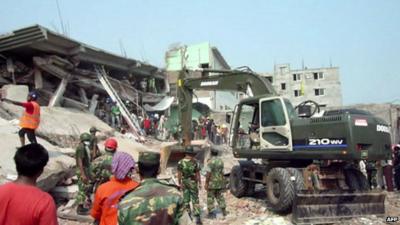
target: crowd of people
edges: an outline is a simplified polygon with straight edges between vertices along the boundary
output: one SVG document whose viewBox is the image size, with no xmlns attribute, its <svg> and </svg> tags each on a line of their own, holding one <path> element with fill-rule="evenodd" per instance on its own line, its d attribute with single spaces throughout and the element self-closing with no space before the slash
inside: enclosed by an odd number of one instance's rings
<svg viewBox="0 0 400 225">
<path fill-rule="evenodd" d="M 227 140 L 228 136 L 228 129 L 226 125 L 224 124 L 216 124 L 212 118 L 200 116 L 198 120 L 192 120 L 192 140 L 197 140 L 204 139 L 208 138 L 212 143 L 218 145 L 225 144 L 229 141 Z"/>
<path fill-rule="evenodd" d="M 400 188 L 400 144 L 392 145 L 392 160 L 365 161 L 360 161 L 360 166 L 361 170 L 367 178 L 369 184 L 372 189 L 383 189 L 393 193 L 395 187 L 399 192 Z"/>
<path fill-rule="evenodd" d="M 185 149 L 185 157 L 179 161 L 177 168 L 178 184 L 171 184 L 165 181 L 157 179 L 160 168 L 160 154 L 153 152 L 140 152 L 137 165 L 130 154 L 118 150 L 118 142 L 112 138 L 106 139 L 104 153 L 97 155 L 96 141 L 90 133 L 83 133 L 80 137 L 80 142 L 76 150 L 76 172 L 79 190 L 76 199 L 78 215 L 91 215 L 94 219 L 96 224 L 104 225 L 165 224 L 186 224 L 192 219 L 198 224 L 203 224 L 200 218 L 199 193 L 201 186 L 200 164 L 194 157 L 194 151 L 190 146 Z M 17 180 L 0 186 L 0 224 L 48 224 L 53 225 L 58 224 L 55 203 L 49 194 L 40 190 L 36 185 L 37 179 L 42 173 L 49 159 L 49 155 L 47 151 L 41 144 L 34 143 L 19 147 L 14 157 L 18 175 Z M 223 193 L 227 184 L 223 172 L 224 165 L 216 150 L 212 150 L 212 157 L 205 168 L 205 182 L 204 187 L 207 192 L 207 206 L 209 218 L 215 218 L 215 200 L 223 212 L 223 216 L 227 214 Z M 135 171 L 139 176 L 135 177 Z"/>
</svg>

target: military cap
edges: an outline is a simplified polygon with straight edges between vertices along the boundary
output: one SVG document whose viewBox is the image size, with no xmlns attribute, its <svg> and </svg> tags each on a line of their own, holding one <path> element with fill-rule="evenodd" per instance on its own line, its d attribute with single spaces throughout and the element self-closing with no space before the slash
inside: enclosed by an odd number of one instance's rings
<svg viewBox="0 0 400 225">
<path fill-rule="evenodd" d="M 159 163 L 160 161 L 160 155 L 159 153 L 151 152 L 140 152 L 139 155 L 138 161 L 142 163 Z"/>
<path fill-rule="evenodd" d="M 89 133 L 93 133 L 99 131 L 96 127 L 91 127 L 89 131 L 91 132 Z"/>
</svg>

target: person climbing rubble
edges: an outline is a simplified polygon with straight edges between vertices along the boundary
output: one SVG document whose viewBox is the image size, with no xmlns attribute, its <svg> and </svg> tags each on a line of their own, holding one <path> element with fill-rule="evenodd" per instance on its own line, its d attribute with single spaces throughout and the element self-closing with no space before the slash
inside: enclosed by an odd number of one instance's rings
<svg viewBox="0 0 400 225">
<path fill-rule="evenodd" d="M 111 120 L 112 124 L 111 126 L 116 129 L 120 129 L 121 125 L 121 113 L 120 109 L 117 104 L 118 103 L 114 102 L 112 107 L 111 108 Z"/>
<path fill-rule="evenodd" d="M 25 146 L 25 134 L 27 134 L 28 140 L 32 143 L 37 143 L 35 132 L 35 130 L 39 127 L 40 121 L 40 105 L 37 103 L 38 95 L 36 92 L 33 91 L 28 94 L 27 98 L 27 102 L 19 102 L 11 100 L 5 98 L 4 99 L 2 94 L 0 95 L 1 101 L 2 101 L 14 104 L 25 108 L 25 110 L 23 114 L 20 119 L 19 125 L 21 128 L 18 133 L 20 138 L 21 146 Z"/>
<path fill-rule="evenodd" d="M 76 174 L 78 178 L 78 193 L 76 197 L 77 205 L 78 205 L 77 210 L 77 214 L 82 215 L 88 215 L 91 204 L 91 200 L 90 198 L 93 187 L 93 178 L 91 168 L 91 160 L 90 155 L 91 151 L 90 147 L 91 135 L 88 133 L 84 133 L 80 135 L 80 142 L 76 150 L 75 156 L 76 158 L 76 164 L 77 168 L 76 170 Z"/>
<path fill-rule="evenodd" d="M 111 168 L 112 172 L 112 176 L 110 180 L 105 183 L 101 184 L 96 191 L 94 199 L 93 207 L 91 210 L 91 215 L 99 225 L 117 225 L 117 205 L 121 197 L 128 191 L 134 190 L 140 184 L 131 178 L 132 173 L 135 167 L 135 162 L 133 158 L 128 153 L 122 152 L 116 152 L 112 158 Z"/>
<path fill-rule="evenodd" d="M 108 181 L 112 175 L 111 170 L 112 160 L 118 146 L 118 142 L 113 138 L 108 138 L 105 142 L 104 144 L 105 148 L 105 153 L 93 161 L 93 173 L 95 176 L 95 186 L 98 186 Z"/>
</svg>

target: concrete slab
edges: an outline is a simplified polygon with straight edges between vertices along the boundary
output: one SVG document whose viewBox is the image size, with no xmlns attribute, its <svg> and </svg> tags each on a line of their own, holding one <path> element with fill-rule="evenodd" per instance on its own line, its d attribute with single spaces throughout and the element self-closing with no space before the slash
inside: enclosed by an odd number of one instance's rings
<svg viewBox="0 0 400 225">
<path fill-rule="evenodd" d="M 4 98 L 8 98 L 7 99 L 21 102 L 26 101 L 29 91 L 28 86 L 24 85 L 13 85 L 9 84 L 11 85 L 4 85 L 2 88 L 2 93 Z"/>
<path fill-rule="evenodd" d="M 66 176 L 73 172 L 73 169 L 75 165 L 75 159 L 71 157 L 65 155 L 61 153 L 60 148 L 54 146 L 48 142 L 38 137 L 38 142 L 44 146 L 49 152 L 50 159 L 44 170 L 43 174 L 39 177 L 38 184 L 41 188 L 47 191 L 54 187 L 56 184 Z M 0 154 L 0 177 L 3 177 L 2 182 L 15 178 L 16 174 L 15 165 L 13 158 L 16 152 L 16 148 L 20 146 L 20 144 L 17 132 L 19 128 L 5 120 L 0 118 L 0 141 L 2 144 L 2 154 Z"/>
<path fill-rule="evenodd" d="M 89 131 L 90 127 L 94 126 L 102 133 L 106 135 L 110 135 L 114 133 L 113 129 L 94 115 L 77 110 L 59 107 L 41 107 L 41 121 L 38 129 L 37 130 L 37 136 L 43 137 L 48 141 L 61 147 L 75 147 L 79 142 L 79 137 L 81 133 Z M 16 118 L 20 118 L 23 112 L 24 108 L 3 102 L 0 104 L 0 108 L 2 108 Z"/>
</svg>

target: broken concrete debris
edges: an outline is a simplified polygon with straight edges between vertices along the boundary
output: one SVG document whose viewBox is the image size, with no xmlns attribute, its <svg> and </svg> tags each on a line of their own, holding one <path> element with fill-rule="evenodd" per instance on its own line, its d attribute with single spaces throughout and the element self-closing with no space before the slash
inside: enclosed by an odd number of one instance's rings
<svg viewBox="0 0 400 225">
<path fill-rule="evenodd" d="M 40 94 L 39 104 L 51 107 L 57 106 L 73 108 L 94 114 L 109 124 L 105 104 L 109 94 L 96 75 L 95 66 L 102 66 L 106 72 L 111 86 L 122 101 L 129 101 L 132 105 L 131 111 L 135 126 L 130 126 L 131 131 L 140 139 L 141 132 L 137 125 L 136 115 L 144 117 L 145 112 L 142 106 L 146 104 L 153 105 L 161 101 L 169 91 L 169 85 L 164 72 L 160 69 L 151 65 L 132 59 L 115 55 L 76 41 L 51 31 L 38 25 L 13 31 L 10 35 L 0 36 L 0 70 L 1 84 L 23 84 L 28 86 L 29 90 L 36 89 Z"/>
<path fill-rule="evenodd" d="M 138 117 L 144 117 L 146 112 L 142 105 L 152 106 L 160 102 L 169 92 L 168 82 L 163 71 L 157 67 L 132 59 L 115 55 L 79 42 L 51 31 L 38 25 L 13 31 L 10 35 L 0 36 L 0 85 L 3 97 L 20 102 L 25 102 L 29 91 L 34 90 L 39 93 L 39 102 L 41 106 L 41 121 L 36 133 L 38 137 L 38 142 L 48 149 L 50 156 L 50 160 L 38 182 L 41 188 L 52 193 L 58 199 L 73 199 L 76 189 L 71 178 L 74 174 L 75 166 L 75 148 L 79 141 L 80 134 L 94 127 L 98 130 L 99 148 L 104 149 L 103 142 L 107 137 L 114 136 L 119 143 L 119 150 L 129 152 L 137 161 L 138 151 L 150 150 L 136 141 L 143 141 L 143 134 L 140 128 Z M 5 141 L 0 158 L 0 183 L 16 179 L 15 165 L 12 159 L 19 144 L 18 135 L 18 121 L 24 109 L 1 101 L 0 110 L 0 139 Z M 124 134 L 120 134 L 110 127 L 110 119 L 107 107 L 110 98 L 118 103 L 123 112 L 126 123 L 117 129 L 124 130 Z M 101 83 L 95 68 L 102 67 L 107 84 Z M 125 104 L 129 104 L 129 109 L 127 109 Z M 110 95 L 110 88 L 114 94 Z M 155 146 L 154 151 L 158 150 Z"/>
<path fill-rule="evenodd" d="M 51 189 L 64 177 L 71 176 L 73 169 L 75 165 L 75 159 L 66 155 L 62 154 L 59 147 L 55 146 L 44 140 L 38 137 L 38 142 L 44 146 L 49 152 L 50 159 L 43 173 L 39 178 L 38 182 L 38 186 L 47 191 Z M 16 178 L 16 174 L 15 167 L 13 159 L 16 149 L 16 147 L 20 145 L 17 134 L 18 128 L 17 126 L 10 123 L 10 122 L 0 118 L 0 135 L 2 142 L 2 153 L 0 157 L 0 163 L 1 167 L 0 169 L 1 179 L 0 183 L 3 183 L 7 181 L 7 178 L 11 180 Z"/>
</svg>

